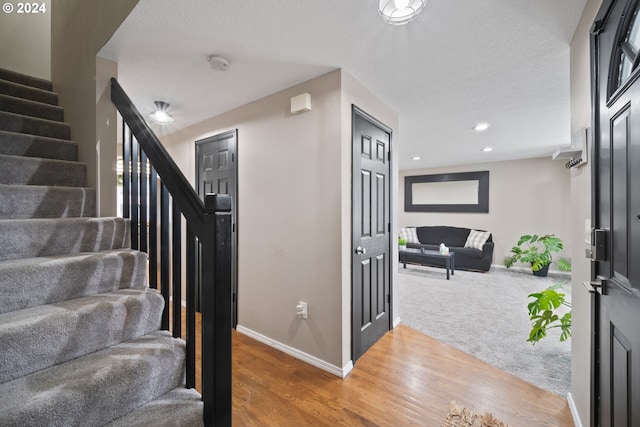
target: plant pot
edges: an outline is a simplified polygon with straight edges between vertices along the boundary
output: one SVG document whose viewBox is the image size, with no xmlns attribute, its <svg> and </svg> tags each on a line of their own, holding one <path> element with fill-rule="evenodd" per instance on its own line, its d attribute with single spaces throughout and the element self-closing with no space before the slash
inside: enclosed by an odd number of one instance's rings
<svg viewBox="0 0 640 427">
<path fill-rule="evenodd" d="M 551 263 L 544 265 L 540 270 L 536 271 L 533 271 L 532 269 L 533 275 L 540 277 L 547 277 L 548 272 L 550 264 Z"/>
<path fill-rule="evenodd" d="M 399 245 L 399 250 L 402 251 L 406 250 L 407 248 L 407 246 L 405 245 Z"/>
</svg>

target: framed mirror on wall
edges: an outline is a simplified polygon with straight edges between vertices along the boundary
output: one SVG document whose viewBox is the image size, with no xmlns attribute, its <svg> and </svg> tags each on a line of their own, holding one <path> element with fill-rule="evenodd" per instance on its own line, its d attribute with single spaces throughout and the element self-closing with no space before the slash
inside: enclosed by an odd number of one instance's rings
<svg viewBox="0 0 640 427">
<path fill-rule="evenodd" d="M 405 211 L 412 212 L 489 213 L 489 171 L 474 172 L 406 176 L 404 189 L 405 205 Z"/>
</svg>

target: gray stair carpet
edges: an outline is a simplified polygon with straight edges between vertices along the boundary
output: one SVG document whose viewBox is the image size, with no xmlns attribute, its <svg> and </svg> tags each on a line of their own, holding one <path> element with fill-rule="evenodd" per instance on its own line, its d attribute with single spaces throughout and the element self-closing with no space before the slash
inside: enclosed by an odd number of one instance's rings
<svg viewBox="0 0 640 427">
<path fill-rule="evenodd" d="M 85 186 L 86 174 L 86 165 L 82 163 L 69 161 L 17 156 L 0 155 L 0 170 L 4 170 L 0 177 L 0 184 L 15 185 L 41 185 L 75 187 L 81 187 Z"/>
<path fill-rule="evenodd" d="M 203 406 L 200 394 L 192 389 L 186 389 L 181 387 L 175 389 L 151 402 L 112 422 L 107 425 L 109 427 L 145 427 L 149 426 L 160 427 L 195 427 L 204 425 L 202 417 Z"/>
<path fill-rule="evenodd" d="M 70 140 L 70 128 L 68 124 L 57 121 L 31 117 L 26 115 L 0 111 L 0 129 L 5 131 L 14 132 L 18 132 L 35 135 Z"/>
<path fill-rule="evenodd" d="M 31 426 L 98 426 L 103 425 L 145 404 L 183 384 L 184 380 L 184 343 L 180 340 L 172 338 L 169 332 L 159 331 L 137 339 L 115 345 L 77 359 L 14 380 L 0 385 L 0 425 Z"/>
<path fill-rule="evenodd" d="M 0 80 L 0 93 L 6 95 L 43 103 L 54 105 L 58 105 L 58 98 L 57 94 L 53 92 L 6 80 Z"/>
<path fill-rule="evenodd" d="M 94 188 L 26 185 L 6 185 L 0 184 L 0 219 L 13 218 L 13 219 L 42 218 L 94 217 L 96 215 L 95 192 Z"/>
<path fill-rule="evenodd" d="M 96 190 L 86 187 L 87 165 L 78 161 L 78 144 L 70 140 L 71 129 L 64 121 L 64 111 L 59 107 L 50 82 L 0 68 L 0 397 L 0 426 L 202 426 L 203 407 L 200 393 L 184 388 L 185 364 L 185 344 L 160 328 L 165 301 L 158 291 L 149 288 L 147 282 L 148 260 L 145 253 L 130 249 L 131 221 L 121 218 L 96 217 Z"/>
<path fill-rule="evenodd" d="M 47 91 L 52 91 L 52 84 L 50 81 L 28 75 L 16 72 L 16 71 L 4 69 L 0 68 L 0 79 L 5 81 L 12 82 Z"/>
<path fill-rule="evenodd" d="M 0 130 L 0 154 L 9 155 L 73 161 L 77 161 L 78 157 L 78 145 L 76 142 L 54 138 L 4 131 Z"/>
<path fill-rule="evenodd" d="M 84 252 L 91 252 L 127 248 L 130 241 L 130 222 L 122 218 L 66 218 L 62 219 L 6 219 L 0 220 L 0 261 L 10 259 L 26 258 Z"/>
<path fill-rule="evenodd" d="M 27 115 L 36 118 L 61 122 L 64 120 L 64 110 L 60 107 L 54 105 L 28 100 L 7 95 L 0 95 L 0 110 L 3 111 L 23 115 Z"/>
<path fill-rule="evenodd" d="M 55 303 L 76 298 L 132 287 L 146 282 L 147 254 L 127 249 L 109 251 L 58 255 L 59 256 L 29 258 L 5 261 L 0 261 L 0 314 L 40 305 Z"/>
<path fill-rule="evenodd" d="M 160 328 L 161 314 L 165 301 L 158 291 L 143 287 L 137 287 L 45 305 L 39 306 L 13 312 L 0 314 L 0 348 L 4 348 L 0 356 L 0 383 L 6 382 L 110 346 L 156 331 Z"/>
</svg>

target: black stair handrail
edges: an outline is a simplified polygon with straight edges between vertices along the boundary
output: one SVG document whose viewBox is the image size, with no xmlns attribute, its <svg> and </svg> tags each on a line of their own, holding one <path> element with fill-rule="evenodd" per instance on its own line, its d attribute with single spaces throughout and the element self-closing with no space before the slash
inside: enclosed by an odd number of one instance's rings
<svg viewBox="0 0 640 427">
<path fill-rule="evenodd" d="M 111 78 L 111 99 L 123 120 L 124 171 L 123 216 L 131 219 L 131 247 L 149 253 L 149 286 L 158 288 L 164 297 L 165 303 L 161 328 L 169 330 L 169 293 L 173 292 L 173 317 L 172 330 L 174 338 L 181 335 L 181 306 L 181 261 L 182 241 L 186 243 L 186 382 L 187 389 L 195 387 L 195 339 L 196 283 L 200 283 L 202 324 L 202 394 L 204 405 L 204 424 L 231 427 L 231 197 L 223 194 L 207 194 L 202 201 L 115 78 Z M 180 215 L 185 218 L 187 225 L 186 237 L 182 238 Z M 197 263 L 198 246 L 203 261 Z M 161 263 L 158 267 L 158 252 Z M 150 165 L 147 175 L 147 161 Z"/>
</svg>

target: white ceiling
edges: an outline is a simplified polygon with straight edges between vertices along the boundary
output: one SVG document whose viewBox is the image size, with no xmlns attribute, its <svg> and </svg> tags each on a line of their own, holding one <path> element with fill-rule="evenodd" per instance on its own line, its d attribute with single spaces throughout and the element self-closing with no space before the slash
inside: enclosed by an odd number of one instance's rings
<svg viewBox="0 0 640 427">
<path fill-rule="evenodd" d="M 396 27 L 385 23 L 377 13 L 377 0 L 141 0 L 99 55 L 119 63 L 119 80 L 143 115 L 152 112 L 155 99 L 170 102 L 175 124 L 154 129 L 161 136 L 341 67 L 393 108 L 400 116 L 400 130 L 396 134 L 401 169 L 479 163 L 550 155 L 558 146 L 570 144 L 569 44 L 587 0 L 430 0 L 420 16 L 405 26 Z M 211 54 L 223 55 L 232 62 L 228 72 L 217 72 L 208 67 L 207 58 Z M 482 134 L 471 129 L 478 122 L 489 122 L 491 127 Z M 481 147 L 494 147 L 491 153 L 481 153 Z"/>
</svg>

